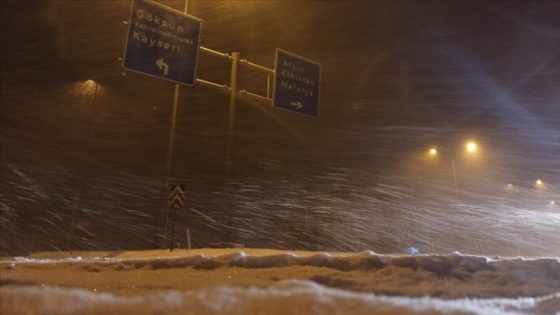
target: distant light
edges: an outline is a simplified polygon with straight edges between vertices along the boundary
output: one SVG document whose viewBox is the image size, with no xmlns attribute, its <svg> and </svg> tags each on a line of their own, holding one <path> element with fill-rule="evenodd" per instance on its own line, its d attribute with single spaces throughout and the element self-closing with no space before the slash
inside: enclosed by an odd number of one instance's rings
<svg viewBox="0 0 560 315">
<path fill-rule="evenodd" d="M 472 142 L 467 143 L 466 147 L 468 152 L 475 152 L 477 150 L 477 146 L 476 143 L 471 141 Z"/>
<path fill-rule="evenodd" d="M 555 201 L 550 201 L 550 205 L 555 205 Z"/>
<path fill-rule="evenodd" d="M 507 186 L 508 188 L 512 188 L 513 186 L 510 182 Z"/>
<path fill-rule="evenodd" d="M 542 185 L 543 184 L 542 180 L 538 179 L 536 182 L 537 185 Z"/>
<path fill-rule="evenodd" d="M 435 148 L 432 148 L 429 150 L 429 154 L 433 156 L 437 155 L 437 150 Z"/>
</svg>

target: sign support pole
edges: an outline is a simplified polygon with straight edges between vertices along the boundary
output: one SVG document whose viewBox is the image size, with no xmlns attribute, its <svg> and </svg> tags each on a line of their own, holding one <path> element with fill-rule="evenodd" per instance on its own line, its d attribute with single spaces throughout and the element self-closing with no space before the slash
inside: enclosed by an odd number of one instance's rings
<svg viewBox="0 0 560 315">
<path fill-rule="evenodd" d="M 177 208 L 174 208 L 174 212 L 172 228 L 170 242 L 170 252 L 172 252 L 174 247 L 174 243 L 175 233 L 176 220 L 177 214 Z"/>
<path fill-rule="evenodd" d="M 176 118 L 179 93 L 179 84 L 176 84 L 174 92 L 173 105 L 171 123 L 169 139 L 168 146 L 168 151 L 166 163 L 166 179 L 165 186 L 167 190 L 169 187 L 169 180 L 171 168 L 172 155 L 174 144 L 174 138 L 176 122 Z M 168 224 L 170 203 L 166 198 L 166 203 L 164 223 L 164 229 L 163 234 L 165 238 L 167 235 L 167 228 Z M 172 228 L 171 245 L 171 252 L 174 233 L 175 225 L 176 213 L 176 209 L 174 209 L 174 220 Z"/>
<path fill-rule="evenodd" d="M 227 154 L 228 160 L 228 171 L 231 167 L 231 160 L 233 153 L 233 145 L 235 122 L 235 105 L 237 93 L 237 79 L 239 56 L 239 52 L 232 52 L 232 61 L 230 83 L 230 90 L 229 114 L 228 129 L 228 150 Z"/>
<path fill-rule="evenodd" d="M 232 170 L 234 151 L 234 144 L 235 136 L 234 138 L 235 126 L 235 105 L 237 94 L 237 78 L 238 74 L 239 54 L 238 52 L 232 52 L 231 56 L 232 60 L 230 78 L 230 98 L 228 114 L 228 133 L 227 156 L 227 175 L 231 180 L 232 176 Z M 231 229 L 232 212 L 233 212 L 231 205 L 230 204 L 230 208 L 226 216 L 226 228 Z M 226 232 L 230 238 L 232 234 L 230 230 Z M 228 243 L 233 240 L 227 239 Z"/>
<path fill-rule="evenodd" d="M 168 145 L 168 152 L 166 162 L 166 175 L 165 186 L 166 198 L 164 198 L 164 213 L 162 223 L 162 237 L 160 243 L 160 247 L 163 248 L 165 247 L 165 239 L 167 236 L 169 213 L 169 202 L 167 198 L 167 191 L 169 187 L 169 179 L 171 170 L 172 152 L 173 152 L 174 140 L 178 102 L 180 85 L 175 83 L 172 112 L 170 131 Z M 184 13 L 187 14 L 188 4 L 188 0 L 185 0 Z M 175 227 L 173 225 L 173 230 Z"/>
</svg>

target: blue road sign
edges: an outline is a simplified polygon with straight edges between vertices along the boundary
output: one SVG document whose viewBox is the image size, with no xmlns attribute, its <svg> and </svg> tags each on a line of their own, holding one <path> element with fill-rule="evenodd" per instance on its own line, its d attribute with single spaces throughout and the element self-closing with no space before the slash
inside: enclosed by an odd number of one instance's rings
<svg viewBox="0 0 560 315">
<path fill-rule="evenodd" d="M 319 100 L 320 80 L 321 65 L 315 62 L 277 48 L 276 52 L 275 73 L 273 96 L 273 107 L 295 112 L 304 115 L 312 117 L 318 117 Z"/>
<path fill-rule="evenodd" d="M 126 44 L 122 67 L 127 70 L 141 73 L 186 85 L 194 85 L 196 78 L 196 67 L 199 48 L 199 41 L 202 24 L 201 20 L 183 13 L 147 0 L 134 0 L 132 7 Z"/>
</svg>

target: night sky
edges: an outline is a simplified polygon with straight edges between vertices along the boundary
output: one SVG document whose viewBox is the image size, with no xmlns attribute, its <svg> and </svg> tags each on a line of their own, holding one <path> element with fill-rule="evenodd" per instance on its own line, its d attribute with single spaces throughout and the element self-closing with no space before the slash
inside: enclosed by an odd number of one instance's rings
<svg viewBox="0 0 560 315">
<path fill-rule="evenodd" d="M 169 183 L 186 185 L 185 205 L 177 211 L 175 237 L 185 247 L 185 229 L 189 227 L 195 248 L 226 240 L 255 247 L 398 252 L 412 244 L 424 251 L 498 252 L 504 254 L 560 254 L 560 237 L 554 235 L 560 224 L 560 3 L 555 1 L 476 2 L 430 1 L 224 1 L 190 0 L 187 13 L 203 20 L 200 45 L 224 53 L 239 52 L 242 59 L 273 69 L 276 47 L 321 64 L 320 106 L 318 119 L 271 108 L 270 103 L 240 96 L 236 103 L 233 133 L 229 125 L 229 92 L 200 85 L 181 86 Z M 175 84 L 121 69 L 132 1 L 7 1 L 1 3 L 1 253 L 67 249 L 142 249 L 155 247 L 167 198 L 166 162 Z M 230 62 L 200 53 L 196 78 L 229 85 Z M 266 94 L 266 75 L 240 65 L 238 88 L 262 95 Z M 480 148 L 474 157 L 465 154 L 464 144 L 473 139 Z M 160 1 L 165 5 L 183 12 L 184 1 Z M 437 159 L 426 155 L 431 147 L 439 149 Z"/>
</svg>

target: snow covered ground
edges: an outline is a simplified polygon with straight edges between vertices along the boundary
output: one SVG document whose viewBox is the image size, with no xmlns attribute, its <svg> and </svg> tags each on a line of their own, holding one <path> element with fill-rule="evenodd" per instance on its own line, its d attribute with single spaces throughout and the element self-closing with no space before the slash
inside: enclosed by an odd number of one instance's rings
<svg viewBox="0 0 560 315">
<path fill-rule="evenodd" d="M 1 261 L 0 314 L 7 314 L 554 314 L 560 314 L 560 258 L 509 258 L 473 256 L 456 253 L 445 255 L 379 255 L 369 251 L 358 253 L 328 253 L 255 249 L 202 249 L 198 250 L 115 252 L 38 253 L 27 257 L 5 258 Z"/>
</svg>

